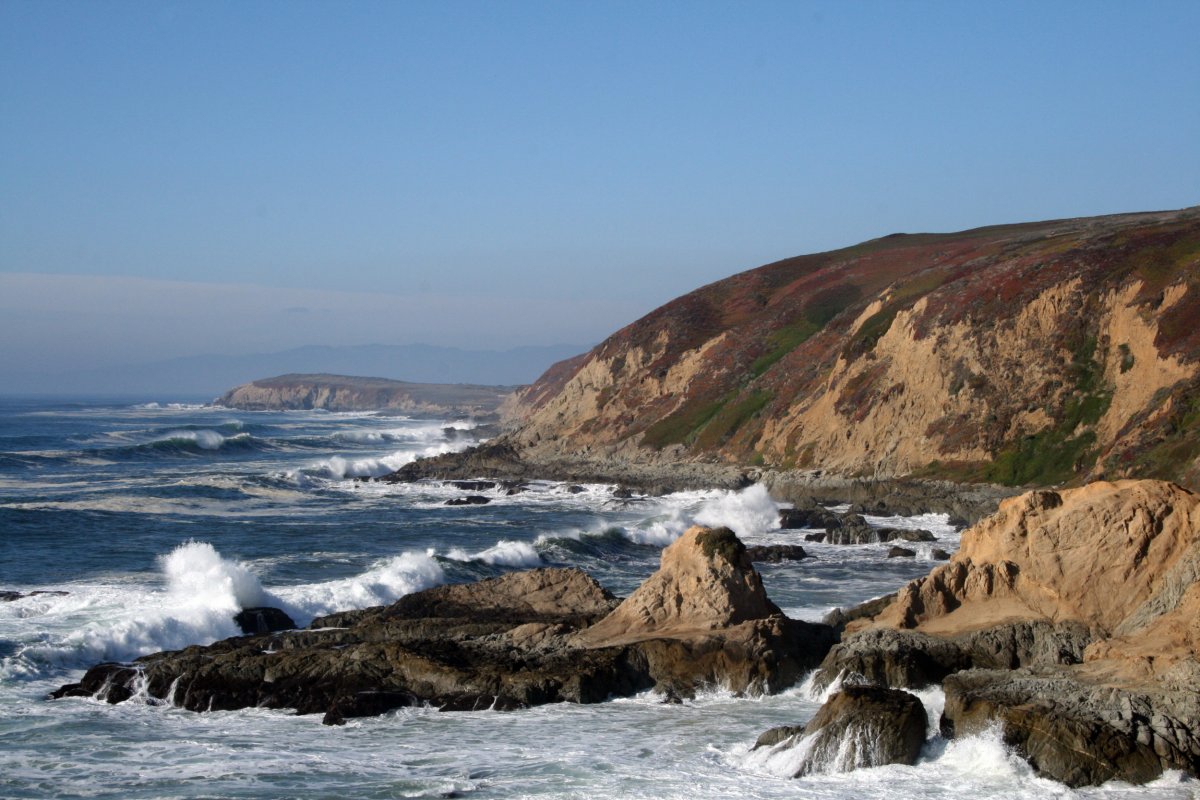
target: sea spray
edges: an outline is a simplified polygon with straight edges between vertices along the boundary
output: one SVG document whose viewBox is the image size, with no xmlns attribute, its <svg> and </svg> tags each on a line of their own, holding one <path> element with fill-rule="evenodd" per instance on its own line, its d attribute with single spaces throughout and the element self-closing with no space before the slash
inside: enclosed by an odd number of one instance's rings
<svg viewBox="0 0 1200 800">
<path fill-rule="evenodd" d="M 447 554 L 448 558 L 459 561 L 478 561 L 497 566 L 503 566 L 519 568 L 526 567 L 536 567 L 542 565 L 542 560 L 536 549 L 528 543 L 509 540 L 500 540 L 494 545 L 484 550 L 471 554 L 461 548 L 453 548 Z"/>
<path fill-rule="evenodd" d="M 770 497 L 765 487 L 756 484 L 738 491 L 681 492 L 666 496 L 661 501 L 669 510 L 665 517 L 647 519 L 644 523 L 628 528 L 625 534 L 632 542 L 666 547 L 676 539 L 688 528 L 696 524 L 708 527 L 729 527 L 741 538 L 779 528 L 779 506 Z"/>
<path fill-rule="evenodd" d="M 197 605 L 215 610 L 227 611 L 231 615 L 244 608 L 267 605 L 266 595 L 257 577 L 241 564 L 223 558 L 210 543 L 189 541 L 176 548 L 169 554 L 160 558 L 161 567 L 169 583 L 169 592 L 175 605 Z"/>
<path fill-rule="evenodd" d="M 420 457 L 428 457 L 455 451 L 462 448 L 460 444 L 448 442 L 413 449 L 399 450 L 387 455 L 375 457 L 348 458 L 341 456 L 334 456 L 314 462 L 301 470 L 287 473 L 288 477 L 303 486 L 308 478 L 323 478 L 329 480 L 343 480 L 353 478 L 378 477 L 396 470 Z"/>
<path fill-rule="evenodd" d="M 137 590 L 119 587 L 97 588 L 83 594 L 78 590 L 44 611 L 46 627 L 52 631 L 38 644 L 24 648 L 21 655 L 25 661 L 71 667 L 86 666 L 101 661 L 126 661 L 157 651 L 183 648 L 192 644 L 206 644 L 241 633 L 233 618 L 240 608 L 271 604 L 276 601 L 263 589 L 256 576 L 240 563 L 222 557 L 210 543 L 187 541 L 159 559 L 159 566 L 167 585 L 166 590 Z M 71 625 L 62 636 L 52 632 L 62 623 Z M 81 617 L 88 619 L 83 625 L 71 622 Z"/>
<path fill-rule="evenodd" d="M 431 550 L 423 553 L 408 552 L 377 562 L 361 574 L 348 578 L 276 589 L 275 592 L 284 610 L 301 626 L 308 624 L 314 617 L 334 612 L 388 604 L 405 595 L 441 584 L 445 581 L 445 574 Z"/>
<path fill-rule="evenodd" d="M 755 484 L 740 491 L 723 493 L 718 497 L 702 506 L 695 516 L 696 523 L 710 527 L 724 526 L 731 528 L 738 535 L 744 537 L 751 534 L 774 529 L 779 527 L 779 507 L 770 497 L 766 488 L 760 484 Z"/>
</svg>

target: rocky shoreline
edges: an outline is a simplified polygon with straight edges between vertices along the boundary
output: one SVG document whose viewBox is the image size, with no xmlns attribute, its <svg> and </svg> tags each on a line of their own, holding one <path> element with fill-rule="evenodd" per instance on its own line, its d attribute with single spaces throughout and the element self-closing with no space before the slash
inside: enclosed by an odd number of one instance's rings
<svg viewBox="0 0 1200 800">
<path fill-rule="evenodd" d="M 696 528 L 663 551 L 661 568 L 623 603 L 578 569 L 535 569 L 468 584 L 443 586 L 406 596 L 390 606 L 339 613 L 316 619 L 306 629 L 240 637 L 143 657 L 130 664 L 104 663 L 91 668 L 79 683 L 63 686 L 53 697 L 89 696 L 120 703 L 139 693 L 195 711 L 264 707 L 324 714 L 324 722 L 335 725 L 351 717 L 376 715 L 401 706 L 428 704 L 443 710 L 508 709 L 560 702 L 593 703 L 654 688 L 669 699 L 693 696 L 702 687 L 722 685 L 738 692 L 775 692 L 792 685 L 819 663 L 837 638 L 832 626 L 790 620 L 768 599 L 744 546 L 730 530 Z"/>
<path fill-rule="evenodd" d="M 139 695 L 196 711 L 262 707 L 323 714 L 328 725 L 419 703 L 446 710 L 509 709 L 558 702 L 592 703 L 654 689 L 669 703 L 714 685 L 740 692 L 778 692 L 814 669 L 813 691 L 837 690 L 809 724 L 768 730 L 755 747 L 775 753 L 803 747 L 797 774 L 914 762 L 926 733 L 921 702 L 903 690 L 941 685 L 946 699 L 939 727 L 944 738 L 966 737 L 998 724 L 1005 741 L 1041 775 L 1074 787 L 1119 780 L 1142 784 L 1171 769 L 1200 776 L 1200 512 L 1200 497 L 1175 485 L 1156 481 L 1122 481 L 1057 492 L 1036 491 L 1002 502 L 998 512 L 964 533 L 962 546 L 951 560 L 885 598 L 832 614 L 821 624 L 789 620 L 767 597 L 748 550 L 729 529 L 693 528 L 663 551 L 660 569 L 622 602 L 578 569 L 540 569 L 414 593 L 389 606 L 328 615 L 301 630 L 265 632 L 143 657 L 130 664 L 99 664 L 53 697 L 92 696 L 116 703 Z M 854 512 L 834 516 L 816 509 L 801 514 L 806 524 L 853 528 Z"/>
<path fill-rule="evenodd" d="M 473 480 L 482 478 L 511 482 L 545 479 L 576 483 L 608 483 L 655 495 L 678 491 L 708 489 L 741 489 L 758 482 L 765 486 L 777 500 L 806 507 L 837 503 L 859 504 L 871 513 L 909 515 L 925 513 L 944 513 L 965 523 L 974 523 L 994 512 L 1002 499 L 1018 494 L 1017 489 L 989 484 L 962 484 L 949 481 L 906 478 L 850 478 L 813 471 L 764 469 L 708 462 L 651 463 L 617 458 L 589 459 L 563 457 L 539 458 L 516 448 L 504 436 L 463 451 L 418 459 L 376 480 L 393 483 L 433 479 L 442 480 Z"/>
</svg>

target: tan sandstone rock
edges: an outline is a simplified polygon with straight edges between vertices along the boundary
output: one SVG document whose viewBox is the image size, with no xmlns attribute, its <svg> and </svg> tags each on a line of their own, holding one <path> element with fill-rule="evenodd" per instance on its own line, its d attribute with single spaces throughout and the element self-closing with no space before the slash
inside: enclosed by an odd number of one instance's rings
<svg viewBox="0 0 1200 800">
<path fill-rule="evenodd" d="M 662 552 L 660 569 L 609 615 L 580 634 L 579 641 L 588 647 L 610 646 L 660 638 L 682 638 L 729 628 L 782 613 L 769 599 L 743 545 L 728 528 L 710 529 L 694 526 Z"/>
<path fill-rule="evenodd" d="M 1095 482 L 1079 489 L 1031 492 L 1002 502 L 998 512 L 963 534 L 962 545 L 951 561 L 902 589 L 896 602 L 864 627 L 872 625 L 915 629 L 934 634 L 952 635 L 1014 620 L 1077 621 L 1092 627 L 1099 637 L 1121 636 L 1123 640 L 1154 627 L 1175 632 L 1174 646 L 1196 651 L 1195 626 L 1183 618 L 1170 623 L 1200 573 L 1200 497 L 1176 485 L 1158 481 Z M 1161 640 L 1156 647 L 1160 650 L 1169 643 Z"/>
</svg>

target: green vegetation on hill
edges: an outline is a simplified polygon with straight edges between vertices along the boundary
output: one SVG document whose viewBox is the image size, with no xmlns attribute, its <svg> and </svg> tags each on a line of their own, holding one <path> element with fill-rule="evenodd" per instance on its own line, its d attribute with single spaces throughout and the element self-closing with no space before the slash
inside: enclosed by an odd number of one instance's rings
<svg viewBox="0 0 1200 800">
<path fill-rule="evenodd" d="M 1097 342 L 1095 336 L 1082 336 L 1076 345 L 1070 372 L 1076 380 L 1075 393 L 1064 403 L 1061 420 L 1051 428 L 1026 437 L 996 454 L 994 461 L 984 469 L 982 476 L 985 480 L 1013 486 L 1032 484 L 1044 485 L 1064 483 L 1076 475 L 1085 462 L 1094 458 L 1095 433 L 1091 430 L 1078 430 L 1096 424 L 1107 411 L 1111 401 L 1111 391 L 1102 383 L 1102 365 L 1095 360 Z"/>
</svg>

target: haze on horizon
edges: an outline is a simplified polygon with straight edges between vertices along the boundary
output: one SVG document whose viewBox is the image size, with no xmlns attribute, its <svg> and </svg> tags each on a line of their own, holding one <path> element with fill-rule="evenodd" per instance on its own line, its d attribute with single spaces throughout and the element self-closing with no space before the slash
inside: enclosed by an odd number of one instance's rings
<svg viewBox="0 0 1200 800">
<path fill-rule="evenodd" d="M 242 356 L 310 345 L 429 344 L 478 350 L 568 344 L 586 347 L 673 297 L 746 268 L 900 231 L 948 231 L 1007 222 L 1184 207 L 1200 203 L 1200 3 L 1056 3 L 602 3 L 38 3 L 0 1 L 0 393 L 19 391 L 27 377 L 212 354 Z"/>
</svg>

